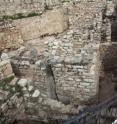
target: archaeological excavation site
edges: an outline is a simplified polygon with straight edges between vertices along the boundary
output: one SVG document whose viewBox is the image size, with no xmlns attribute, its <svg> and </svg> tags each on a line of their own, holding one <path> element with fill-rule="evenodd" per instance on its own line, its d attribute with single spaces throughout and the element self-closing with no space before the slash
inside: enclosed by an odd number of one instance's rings
<svg viewBox="0 0 117 124">
<path fill-rule="evenodd" d="M 117 124 L 117 0 L 0 0 L 0 124 Z"/>
</svg>

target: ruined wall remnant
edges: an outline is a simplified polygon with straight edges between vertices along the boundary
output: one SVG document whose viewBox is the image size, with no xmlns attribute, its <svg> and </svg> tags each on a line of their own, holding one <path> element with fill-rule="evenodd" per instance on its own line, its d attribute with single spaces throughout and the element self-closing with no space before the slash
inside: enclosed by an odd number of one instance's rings
<svg viewBox="0 0 117 124">
<path fill-rule="evenodd" d="M 56 10 L 52 10 L 48 11 L 41 16 L 39 17 L 35 17 L 19 20 L 14 22 L 16 26 L 16 28 L 20 31 L 23 38 L 23 40 L 27 40 L 39 38 L 40 36 L 49 35 L 60 33 L 67 29 L 68 27 L 68 23 L 66 15 L 65 15 L 63 10 L 61 9 L 54 9 Z"/>
<path fill-rule="evenodd" d="M 2 55 L 0 63 L 3 63 L 4 53 L 4 49 L 11 50 L 9 49 L 16 48 L 12 50 L 14 51 L 9 51 L 7 59 L 9 59 L 12 67 L 12 71 L 11 71 L 14 75 L 13 79 L 6 85 L 6 92 L 9 92 L 9 87 L 13 97 L 17 93 L 19 93 L 19 99 L 22 98 L 22 105 L 24 105 L 24 111 L 26 115 L 30 118 L 36 117 L 41 120 L 56 119 L 61 119 L 67 117 L 72 114 L 78 114 L 79 110 L 77 109 L 74 113 L 74 105 L 77 106 L 83 104 L 90 105 L 98 101 L 99 89 L 99 75 L 101 66 L 100 55 L 100 46 L 102 43 L 106 44 L 111 42 L 111 27 L 112 25 L 111 20 L 113 16 L 115 6 L 112 1 L 98 0 L 68 1 L 50 0 L 46 0 L 45 3 L 32 0 L 34 1 L 27 1 L 19 1 L 3 2 L 3 10 L 8 6 L 8 10 L 3 11 L 7 14 L 7 18 L 2 18 L 0 27 L 0 50 Z M 2 74 L 4 78 L 6 78 L 0 67 L 0 77 Z M 14 12 L 14 4 L 18 8 Z M 16 14 L 20 12 L 23 14 L 19 14 L 21 18 Z M 30 16 L 27 14 L 31 14 L 35 14 Z M 0 86 L 1 89 L 4 86 Z M 8 85 L 13 85 L 11 87 Z"/>
<path fill-rule="evenodd" d="M 23 97 L 21 96 L 21 92 L 19 92 L 19 89 L 17 85 L 14 84 L 17 82 L 17 77 L 16 79 L 12 69 L 10 61 L 9 61 L 7 57 L 4 61 L 3 58 L 3 54 L 0 61 L 0 115 L 1 115 L 0 119 L 0 123 L 8 123 L 13 122 L 18 119 L 21 119 L 23 117 L 24 113 L 24 106 Z"/>
<path fill-rule="evenodd" d="M 0 31 L 0 44 L 1 42 L 0 50 L 11 48 L 15 49 L 20 47 L 26 41 L 36 39 L 42 36 L 48 35 L 52 35 L 57 34 L 62 32 L 68 28 L 68 19 L 66 15 L 65 14 L 63 9 L 57 9 L 53 10 L 50 10 L 46 12 L 41 16 L 36 16 L 28 18 L 20 19 L 12 21 L 9 20 L 5 22 L 1 22 Z"/>
<path fill-rule="evenodd" d="M 28 1 L 22 0 L 10 0 L 12 1 L 7 0 L 3 1 L 5 0 L 1 0 L 0 3 L 0 9 L 1 7 L 0 12 L 0 14 L 3 15 L 12 15 L 18 13 L 22 13 L 27 14 L 33 11 L 34 12 L 40 13 L 44 11 L 42 10 L 44 10 L 46 5 L 49 6 L 55 6 L 60 4 L 60 1 L 58 0 L 50 0 L 52 1 L 48 0 L 44 1 L 45 0 L 38 0 L 40 1 L 36 0 L 26 0 Z"/>
</svg>

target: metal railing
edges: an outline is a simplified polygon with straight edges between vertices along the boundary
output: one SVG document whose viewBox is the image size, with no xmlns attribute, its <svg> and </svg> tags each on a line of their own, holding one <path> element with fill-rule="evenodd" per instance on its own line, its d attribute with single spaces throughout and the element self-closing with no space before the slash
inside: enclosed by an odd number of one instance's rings
<svg viewBox="0 0 117 124">
<path fill-rule="evenodd" d="M 114 96 L 114 97 L 101 103 L 100 103 L 97 105 L 90 107 L 86 108 L 81 112 L 78 114 L 70 118 L 69 119 L 62 122 L 64 124 L 106 124 L 105 121 L 108 121 L 106 120 L 110 119 L 109 121 L 113 122 L 115 118 L 116 120 L 117 116 L 117 109 L 114 109 L 113 108 L 115 107 L 116 108 L 117 104 L 117 96 Z M 113 111 L 114 110 L 114 114 Z"/>
</svg>

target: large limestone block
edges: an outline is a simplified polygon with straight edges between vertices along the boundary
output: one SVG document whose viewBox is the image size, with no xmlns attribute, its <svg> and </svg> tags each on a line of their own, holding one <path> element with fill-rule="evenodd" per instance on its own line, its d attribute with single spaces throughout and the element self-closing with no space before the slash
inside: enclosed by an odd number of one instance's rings
<svg viewBox="0 0 117 124">
<path fill-rule="evenodd" d="M 20 31 L 22 36 L 24 40 L 29 40 L 39 38 L 41 36 L 46 35 L 50 35 L 60 33 L 64 31 L 66 28 L 67 30 L 68 25 L 67 21 L 68 21 L 66 16 L 65 15 L 63 10 L 61 9 L 55 9 L 53 10 L 49 10 L 46 12 L 41 16 L 28 18 L 15 21 L 15 25 L 19 31 Z"/>
<path fill-rule="evenodd" d="M 9 61 L 10 60 L 3 60 L 5 61 L 1 61 L 0 64 L 0 80 L 3 79 L 7 78 L 14 75 L 11 65 Z"/>
</svg>

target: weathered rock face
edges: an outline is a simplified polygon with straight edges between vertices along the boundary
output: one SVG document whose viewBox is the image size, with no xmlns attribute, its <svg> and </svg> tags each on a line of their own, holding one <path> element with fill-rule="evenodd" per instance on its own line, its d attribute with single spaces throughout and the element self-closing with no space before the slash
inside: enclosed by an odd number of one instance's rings
<svg viewBox="0 0 117 124">
<path fill-rule="evenodd" d="M 22 13 L 26 14 L 31 12 L 35 12 L 35 11 L 39 13 L 41 13 L 45 8 L 45 6 L 49 6 L 47 7 L 52 6 L 58 5 L 60 4 L 60 0 L 49 0 L 43 1 L 45 0 L 38 0 L 40 1 L 36 0 L 27 0 L 29 1 L 21 0 L 14 0 L 16 1 L 12 0 L 8 1 L 10 0 L 3 1 L 5 0 L 1 0 L 0 3 L 0 14 L 3 15 L 12 15 L 18 13 Z"/>
<path fill-rule="evenodd" d="M 16 119 L 22 119 L 22 118 L 24 114 L 24 106 L 23 97 L 19 94 L 21 94 L 20 89 L 16 84 L 17 80 L 17 78 L 15 78 L 15 76 L 12 70 L 11 64 L 8 58 L 7 61 L 5 57 L 5 60 L 1 60 L 0 63 L 0 112 L 1 116 L 0 119 L 0 123 L 8 123 L 12 122 L 11 123 Z"/>
<path fill-rule="evenodd" d="M 44 13 L 42 16 L 38 17 L 34 17 L 20 20 L 16 21 L 15 20 L 15 25 L 16 27 L 20 32 L 22 36 L 23 40 L 27 40 L 39 38 L 40 36 L 47 35 L 57 34 L 62 32 L 68 28 L 68 24 L 67 17 L 65 15 L 63 10 L 61 9 L 57 9 L 53 10 L 50 10 Z"/>
<path fill-rule="evenodd" d="M 25 59 L 19 64 L 19 67 L 23 67 L 22 70 L 24 71 L 23 73 L 20 69 L 22 68 L 19 68 L 19 70 L 24 76 L 24 72 L 26 72 L 27 74 L 25 77 L 21 78 L 16 78 L 14 74 L 11 67 L 10 61 L 7 60 L 8 61 L 7 64 L 5 60 L 0 61 L 1 68 L 0 73 L 2 75 L 4 75 L 4 77 L 0 78 L 0 107 L 1 111 L 0 111 L 3 116 L 0 118 L 0 122 L 3 123 L 12 123 L 15 119 L 18 120 L 24 120 L 30 118 L 28 117 L 32 118 L 35 116 L 39 118 L 39 120 L 47 120 L 47 119 L 50 115 L 54 120 L 55 116 L 57 118 L 61 118 L 61 114 L 68 113 L 70 113 L 71 107 L 70 105 L 66 106 L 62 103 L 53 99 L 49 98 L 47 90 L 47 85 L 50 86 L 46 83 L 48 83 L 46 80 L 46 73 L 44 67 L 44 66 L 39 65 L 44 63 L 42 63 L 36 62 L 36 64 L 32 64 L 31 65 L 29 57 L 26 61 Z M 30 64 L 30 69 L 32 65 L 33 66 L 32 69 L 33 75 L 34 73 L 34 78 L 30 77 L 27 76 L 29 76 L 25 68 L 27 63 L 27 60 Z M 15 64 L 17 63 L 13 63 L 15 61 L 14 60 L 12 60 L 12 64 L 13 64 L 16 66 L 17 69 L 18 65 Z M 5 68 L 5 72 L 3 71 L 4 69 L 2 68 Z M 50 112 L 49 112 L 51 109 L 51 115 Z M 7 73 L 7 74 L 5 73 L 6 71 Z M 52 87 L 51 91 L 53 89 Z M 6 101 L 5 103 L 3 102 Z M 8 66 L 9 64 L 9 68 Z M 56 111 L 56 115 L 55 113 Z M 6 117 L 7 115 L 7 119 Z"/>
<path fill-rule="evenodd" d="M 102 2 L 97 2 L 97 5 L 92 2 L 82 2 L 73 7 L 69 7 L 69 26 L 70 24 L 69 30 L 61 34 L 56 37 L 52 41 L 48 41 L 47 46 L 49 54 L 48 55 L 50 59 L 50 63 L 52 64 L 52 69 L 54 74 L 57 90 L 57 92 L 60 96 L 69 97 L 72 104 L 74 100 L 74 102 L 87 101 L 90 99 L 96 98 L 96 96 L 98 93 L 98 84 L 99 80 L 98 75 L 99 64 L 100 66 L 99 59 L 99 53 L 97 52 L 99 49 L 99 45 L 98 45 L 101 41 L 101 30 L 103 21 L 102 18 L 102 10 L 104 6 Z M 78 14 L 81 13 L 83 14 Z"/>
<path fill-rule="evenodd" d="M 18 35 L 12 36 L 13 35 L 8 36 L 12 39 L 16 36 L 17 38 L 14 40 L 0 40 L 1 44 L 5 42 L 4 48 L 0 46 L 1 49 L 8 48 L 6 44 L 11 43 L 11 48 L 13 44 L 11 41 L 18 41 L 14 43 L 19 44 L 19 42 L 22 41 L 26 47 L 22 47 L 16 51 L 9 53 L 14 74 L 19 77 L 19 81 L 15 78 L 10 84 L 14 85 L 15 91 L 12 95 L 14 95 L 17 91 L 24 98 L 25 112 L 30 117 L 36 117 L 41 119 L 54 118 L 64 118 L 68 115 L 72 113 L 72 108 L 74 105 L 96 102 L 98 94 L 99 88 L 99 83 L 100 61 L 99 59 L 100 55 L 99 51 L 99 47 L 102 42 L 106 42 L 111 41 L 111 28 L 110 17 L 113 13 L 114 7 L 112 2 L 98 1 L 92 0 L 94 1 L 85 1 L 63 2 L 62 6 L 57 7 L 55 3 L 53 7 L 47 8 L 50 10 L 43 11 L 42 15 L 40 16 L 33 17 L 15 20 L 11 23 L 8 29 L 2 32 L 4 36 L 0 39 L 7 38 L 4 34 L 10 30 L 16 31 Z M 1 59 L 5 57 L 9 59 L 9 57 L 2 56 Z M 108 10 L 105 12 L 106 8 Z M 76 113 L 79 111 L 78 109 Z"/>
<path fill-rule="evenodd" d="M 1 43 L 0 47 L 0 51 L 6 49 L 16 49 L 20 47 L 23 43 L 23 40 L 19 31 L 15 29 L 12 25 L 8 23 L 9 24 L 2 24 L 0 27 L 0 45 Z"/>
<path fill-rule="evenodd" d="M 56 34 L 61 33 L 68 28 L 68 19 L 64 12 L 64 10 L 59 8 L 60 9 L 50 10 L 46 12 L 41 16 L 38 16 L 29 18 L 21 19 L 11 22 L 9 22 L 9 21 L 5 23 L 5 22 L 1 24 L 0 31 L 0 50 L 12 48 L 15 49 L 21 46 L 24 42 L 25 41 L 36 39 L 40 37 L 41 36 Z"/>
</svg>

